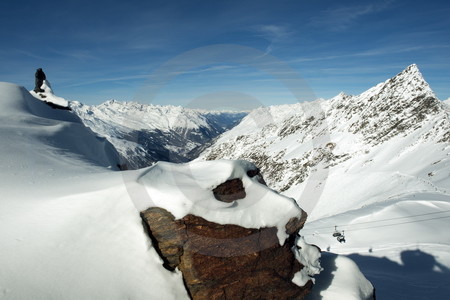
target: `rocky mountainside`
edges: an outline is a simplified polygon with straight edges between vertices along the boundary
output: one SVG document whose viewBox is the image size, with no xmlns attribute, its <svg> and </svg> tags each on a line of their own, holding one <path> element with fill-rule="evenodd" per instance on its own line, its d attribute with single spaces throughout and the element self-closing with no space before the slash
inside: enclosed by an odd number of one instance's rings
<svg viewBox="0 0 450 300">
<path fill-rule="evenodd" d="M 95 132 L 107 138 L 116 148 L 123 158 L 123 163 L 127 168 L 134 169 L 145 167 L 151 165 L 157 161 L 184 162 L 194 159 L 210 143 L 212 139 L 236 125 L 246 114 L 241 112 L 210 112 L 185 108 L 181 107 L 149 105 L 132 102 L 121 102 L 112 100 L 96 106 L 90 106 L 75 102 L 70 103 L 71 108 L 83 121 L 89 127 Z"/>
<path fill-rule="evenodd" d="M 252 112 L 236 127 L 220 136 L 216 142 L 201 155 L 200 159 L 212 160 L 224 158 L 231 159 L 246 159 L 253 162 L 260 168 L 269 185 L 294 198 L 310 213 L 320 198 L 321 216 L 335 208 L 334 213 L 355 208 L 354 204 L 365 205 L 378 201 L 383 197 L 396 195 L 405 191 L 405 184 L 417 189 L 430 190 L 447 193 L 450 186 L 448 176 L 450 129 L 449 115 L 442 101 L 438 100 L 418 69 L 417 65 L 411 65 L 399 74 L 359 95 L 347 95 L 342 93 L 329 100 L 317 100 L 313 102 L 261 108 Z"/>
</svg>

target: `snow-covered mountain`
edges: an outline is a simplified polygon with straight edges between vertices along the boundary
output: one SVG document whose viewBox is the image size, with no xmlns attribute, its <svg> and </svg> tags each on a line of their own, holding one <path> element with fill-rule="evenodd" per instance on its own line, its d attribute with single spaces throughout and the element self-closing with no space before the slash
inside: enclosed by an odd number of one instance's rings
<svg viewBox="0 0 450 300">
<path fill-rule="evenodd" d="M 128 168 L 135 169 L 151 165 L 157 161 L 186 162 L 195 158 L 215 137 L 236 125 L 246 114 L 241 112 L 220 112 L 204 111 L 172 106 L 164 106 L 140 104 L 135 102 L 121 102 L 112 100 L 96 106 L 84 105 L 78 102 L 71 102 L 71 107 L 84 123 L 94 131 L 108 139 L 118 150 Z"/>
<path fill-rule="evenodd" d="M 309 243 L 316 244 L 324 250 L 348 255 L 354 259 L 377 288 L 377 296 L 383 299 L 441 299 L 450 293 L 450 237 L 444 229 L 450 226 L 450 117 L 448 105 L 437 99 L 415 64 L 411 65 L 399 74 L 359 95 L 340 94 L 329 100 L 318 100 L 311 102 L 261 108 L 252 112 L 236 127 L 220 136 L 213 145 L 200 155 L 200 159 L 212 160 L 225 158 L 250 160 L 261 168 L 262 173 L 269 185 L 296 199 L 310 215 L 301 233 Z M 339 232 L 345 231 L 346 243 L 340 243 L 332 236 L 336 225 Z M 336 261 L 325 255 L 321 261 L 326 265 L 335 266 Z M 314 295 L 314 300 L 330 293 L 326 291 Z"/>
<path fill-rule="evenodd" d="M 340 205 L 334 213 L 355 208 L 355 204 L 366 205 L 380 200 L 380 188 L 393 195 L 405 189 L 397 183 L 409 175 L 408 181 L 417 186 L 427 186 L 433 190 L 436 183 L 445 182 L 448 189 L 448 174 L 445 170 L 449 161 L 450 121 L 443 103 L 437 99 L 419 71 L 416 65 L 411 65 L 401 73 L 359 95 L 353 96 L 342 93 L 327 101 L 317 100 L 313 102 L 261 108 L 252 112 L 237 126 L 224 134 L 200 156 L 208 160 L 223 158 L 238 159 L 248 159 L 260 167 L 268 183 L 281 191 L 302 201 L 299 197 L 311 178 L 318 182 L 315 187 L 307 190 L 307 197 L 330 197 L 337 200 Z M 362 174 L 365 180 L 364 188 L 347 189 L 356 179 L 360 179 Z M 346 189 L 345 201 L 338 197 L 340 189 Z M 317 209 L 321 216 L 326 215 L 328 210 Z M 302 203 L 311 210 L 315 203 Z M 327 201 L 320 201 L 321 206 L 328 207 Z M 376 192 L 368 195 L 363 193 L 371 190 Z M 315 212 L 312 216 L 320 217 Z"/>
</svg>

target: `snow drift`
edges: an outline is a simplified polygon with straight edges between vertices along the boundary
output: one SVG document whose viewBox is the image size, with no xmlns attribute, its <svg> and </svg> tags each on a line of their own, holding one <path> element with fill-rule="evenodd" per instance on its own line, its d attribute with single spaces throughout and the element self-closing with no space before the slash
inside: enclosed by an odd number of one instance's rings
<svg viewBox="0 0 450 300">
<path fill-rule="evenodd" d="M 188 299 L 180 275 L 166 271 L 143 230 L 140 217 L 130 199 L 121 173 L 113 171 L 118 163 L 118 154 L 105 138 L 100 138 L 84 125 L 77 116 L 66 110 L 55 109 L 38 100 L 22 87 L 7 83 L 0 83 L 0 163 L 2 170 L 0 174 L 0 298 L 15 299 Z"/>
</svg>

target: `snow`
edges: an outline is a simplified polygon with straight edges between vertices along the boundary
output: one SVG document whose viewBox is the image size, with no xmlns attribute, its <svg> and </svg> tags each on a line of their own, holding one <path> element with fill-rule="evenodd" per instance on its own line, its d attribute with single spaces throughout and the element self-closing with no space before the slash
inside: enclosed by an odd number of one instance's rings
<svg viewBox="0 0 450 300">
<path fill-rule="evenodd" d="M 40 87 L 45 91 L 43 92 L 36 93 L 34 90 L 30 91 L 31 95 L 40 100 L 45 102 L 49 102 L 63 107 L 67 107 L 69 106 L 69 102 L 65 99 L 61 97 L 54 95 L 50 82 L 48 80 L 44 80 L 43 85 Z"/>
<path fill-rule="evenodd" d="M 406 193 L 396 197 L 337 215 L 319 219 L 315 221 L 307 223 L 301 233 L 307 242 L 317 245 L 326 251 L 348 256 L 356 262 L 367 277 L 377 289 L 377 297 L 391 299 L 442 299 L 450 293 L 450 287 L 448 283 L 450 279 L 450 237 L 444 228 L 448 228 L 450 217 L 450 196 L 437 193 Z M 332 235 L 335 225 L 345 233 L 346 243 L 339 243 Z M 317 281 L 321 282 L 319 274 Z"/>
<path fill-rule="evenodd" d="M 145 233 L 139 215 L 131 200 L 122 173 L 114 172 L 117 156 L 115 150 L 104 138 L 100 138 L 81 123 L 78 117 L 66 110 L 53 109 L 35 98 L 22 87 L 7 83 L 0 83 L 0 151 L 1 181 L 0 198 L 0 299 L 189 299 L 179 273 L 170 273 L 163 268 L 162 262 Z"/>
<path fill-rule="evenodd" d="M 320 264 L 321 253 L 319 248 L 313 245 L 307 244 L 304 239 L 304 237 L 298 237 L 294 251 L 296 258 L 304 267 L 304 268 L 295 274 L 293 282 L 300 286 L 304 286 L 308 280 L 312 280 L 313 283 L 315 283 L 313 276 L 319 274 L 323 269 Z"/>
<path fill-rule="evenodd" d="M 248 228 L 278 227 L 277 235 L 282 246 L 288 236 L 285 231 L 285 226 L 291 218 L 296 217 L 301 218 L 302 210 L 298 206 L 294 199 L 283 196 L 259 183 L 255 177 L 249 178 L 246 171 L 257 169 L 254 165 L 245 161 L 218 160 L 213 162 L 209 161 L 193 162 L 182 164 L 159 162 L 142 173 L 137 182 L 144 185 L 149 196 L 148 198 L 137 198 L 134 203 L 140 212 L 152 206 L 164 208 L 172 213 L 176 219 L 180 219 L 189 214 L 199 216 L 211 222 L 222 224 L 233 224 Z M 220 184 L 235 178 L 241 179 L 246 192 L 246 197 L 230 203 L 221 202 L 215 199 L 212 190 Z"/>
<path fill-rule="evenodd" d="M 310 295 L 308 295 L 307 299 L 335 300 L 372 300 L 373 286 L 364 276 L 354 261 L 344 256 L 330 254 L 332 255 L 323 255 L 322 260 L 325 271 L 320 274 L 317 278 L 317 284 Z"/>
<path fill-rule="evenodd" d="M 447 98 L 449 99 L 443 101 L 443 103 L 445 106 L 447 111 L 450 111 L 450 98 Z"/>
</svg>

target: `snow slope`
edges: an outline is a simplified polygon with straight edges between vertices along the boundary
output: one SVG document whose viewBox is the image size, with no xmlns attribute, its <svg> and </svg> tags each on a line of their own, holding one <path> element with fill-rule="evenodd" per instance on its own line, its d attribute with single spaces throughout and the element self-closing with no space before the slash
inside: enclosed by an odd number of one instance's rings
<svg viewBox="0 0 450 300">
<path fill-rule="evenodd" d="M 296 199 L 301 207 L 310 214 L 302 233 L 306 241 L 331 252 L 348 255 L 358 263 L 361 269 L 374 284 L 381 299 L 430 299 L 444 299 L 450 294 L 450 255 L 450 238 L 444 229 L 450 226 L 450 123 L 448 107 L 441 101 L 437 99 L 415 64 L 411 65 L 399 74 L 359 95 L 352 96 L 342 93 L 329 100 L 319 100 L 308 103 L 261 108 L 252 112 L 236 127 L 220 136 L 216 142 L 201 155 L 200 159 L 247 159 L 259 166 L 269 185 Z M 332 236 L 335 225 L 345 232 L 347 242 L 341 244 Z M 328 257 L 328 264 L 332 267 L 339 263 L 334 257 Z M 424 266 L 409 257 L 415 256 L 428 262 Z M 331 286 L 333 276 L 331 272 L 328 276 Z"/>
<path fill-rule="evenodd" d="M 0 299 L 188 299 L 180 274 L 167 272 L 144 232 L 139 215 L 131 200 L 121 173 L 112 171 L 116 166 L 118 154 L 105 138 L 100 138 L 81 123 L 78 117 L 66 110 L 57 110 L 34 98 L 24 88 L 8 83 L 0 83 L 0 164 L 2 171 L 0 175 Z"/>
<path fill-rule="evenodd" d="M 196 157 L 203 148 L 207 144 L 215 137 L 237 124 L 246 114 L 238 112 L 211 112 L 172 106 L 147 105 L 134 102 L 122 102 L 111 100 L 96 106 L 90 106 L 71 101 L 70 106 L 86 125 L 99 134 L 107 138 L 116 148 L 123 158 L 125 164 L 131 169 L 135 169 L 150 166 L 157 161 L 186 162 Z"/>
</svg>

